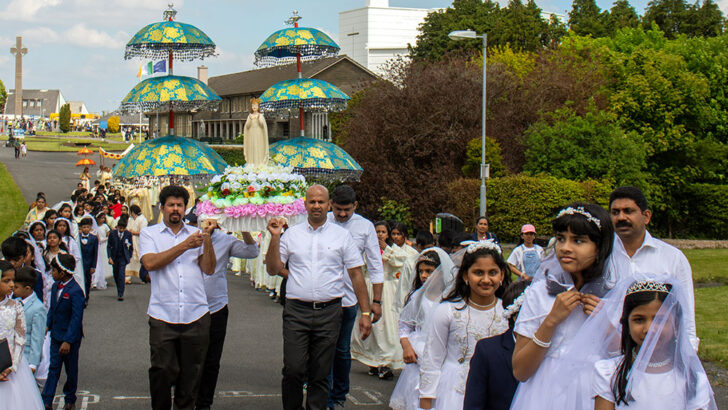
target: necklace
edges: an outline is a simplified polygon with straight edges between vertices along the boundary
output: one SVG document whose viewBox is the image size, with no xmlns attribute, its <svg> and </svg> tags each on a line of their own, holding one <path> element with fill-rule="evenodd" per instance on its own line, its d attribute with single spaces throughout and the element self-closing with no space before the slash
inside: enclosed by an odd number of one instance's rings
<svg viewBox="0 0 728 410">
<path fill-rule="evenodd" d="M 469 298 L 468 303 L 475 307 L 485 310 L 489 309 L 495 305 L 498 299 L 496 298 L 494 298 L 493 302 L 490 303 L 486 305 L 481 305 L 476 303 L 470 299 Z"/>
<path fill-rule="evenodd" d="M 647 367 L 652 368 L 659 368 L 671 363 L 672 362 L 672 358 L 668 358 L 664 360 L 659 362 L 651 362 L 647 364 Z"/>
<path fill-rule="evenodd" d="M 461 349 L 462 356 L 458 359 L 458 363 L 462 365 L 465 361 L 469 350 L 469 335 L 470 313 L 470 308 L 466 305 L 467 312 L 467 316 L 465 337 L 466 345 L 463 347 Z M 496 309 L 493 309 L 493 315 L 491 320 L 486 329 L 490 329 L 495 321 L 496 317 Z M 496 300 L 488 306 L 493 306 L 498 299 L 496 297 Z M 477 306 L 481 306 L 482 305 L 473 304 Z M 476 339 L 480 339 L 480 337 L 476 337 Z"/>
</svg>

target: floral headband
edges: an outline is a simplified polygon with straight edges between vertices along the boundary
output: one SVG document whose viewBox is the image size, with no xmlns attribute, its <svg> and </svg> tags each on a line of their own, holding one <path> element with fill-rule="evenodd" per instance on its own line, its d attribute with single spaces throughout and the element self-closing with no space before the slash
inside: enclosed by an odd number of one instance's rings
<svg viewBox="0 0 728 410">
<path fill-rule="evenodd" d="M 483 249 L 488 249 L 493 250 L 500 254 L 502 253 L 501 247 L 492 239 L 483 240 L 469 245 L 466 249 L 465 253 L 470 254 L 478 250 Z"/>
<path fill-rule="evenodd" d="M 65 267 L 60 261 L 59 257 L 60 253 L 56 254 L 53 260 L 54 261 L 55 261 L 59 268 L 66 273 L 72 275 L 74 275 L 74 272 Z"/>
<path fill-rule="evenodd" d="M 418 265 L 423 262 L 427 262 L 436 265 L 438 265 L 437 261 L 433 258 L 429 256 L 425 255 L 421 255 L 417 260 L 415 265 Z"/>
<path fill-rule="evenodd" d="M 584 216 L 588 221 L 593 223 L 601 230 L 602 226 L 601 225 L 601 221 L 588 212 L 581 206 L 576 208 L 570 207 L 561 210 L 556 217 L 556 219 L 560 218 L 565 215 L 571 215 L 578 214 Z"/>
<path fill-rule="evenodd" d="M 524 299 L 525 291 L 515 299 L 513 303 L 506 308 L 502 313 L 502 317 L 508 320 L 515 314 L 519 312 L 522 305 L 523 305 Z"/>
</svg>

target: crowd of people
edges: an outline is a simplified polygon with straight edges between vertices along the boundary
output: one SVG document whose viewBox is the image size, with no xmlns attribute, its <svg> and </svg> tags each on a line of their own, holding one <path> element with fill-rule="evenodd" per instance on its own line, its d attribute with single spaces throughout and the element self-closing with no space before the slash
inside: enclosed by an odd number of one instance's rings
<svg viewBox="0 0 728 410">
<path fill-rule="evenodd" d="M 107 278 L 113 277 L 119 302 L 124 300 L 125 285 L 134 280 L 149 284 L 149 387 L 153 409 L 209 409 L 213 403 L 228 321 L 227 271 L 248 272 L 254 284 L 283 304 L 282 408 L 338 409 L 346 406 L 352 359 L 368 365 L 371 377 L 397 381 L 388 405 L 395 409 L 581 409 L 648 408 L 715 409 L 715 399 L 699 359 L 690 264 L 679 250 L 651 236 L 647 229 L 652 214 L 644 195 L 635 187 L 620 187 L 611 194 L 608 211 L 597 205 L 577 202 L 563 207 L 552 221 L 553 237 L 545 249 L 536 244 L 536 227 L 524 221 L 520 241 L 507 259 L 485 216 L 475 221 L 475 233 L 418 231 L 410 241 L 410 229 L 398 221 L 370 221 L 357 213 L 356 191 L 344 184 L 331 192 L 317 184 L 306 191 L 307 221 L 290 227 L 285 218 L 271 218 L 264 233 L 225 232 L 214 218 L 197 219 L 188 188 L 170 184 L 159 191 L 160 223 L 149 224 L 138 204 L 130 205 L 108 178 L 91 184 L 87 171 L 69 201 L 50 207 L 42 192 L 31 205 L 23 228 L 2 242 L 0 301 L 0 409 L 51 409 L 62 369 L 67 373 L 63 388 L 65 409 L 75 408 L 84 309 L 92 302 L 92 288 L 105 288 Z"/>
</svg>

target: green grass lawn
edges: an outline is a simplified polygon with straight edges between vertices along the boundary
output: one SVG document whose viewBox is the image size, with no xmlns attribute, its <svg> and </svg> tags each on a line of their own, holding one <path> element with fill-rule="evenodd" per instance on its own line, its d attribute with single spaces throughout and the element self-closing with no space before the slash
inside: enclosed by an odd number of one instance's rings
<svg viewBox="0 0 728 410">
<path fill-rule="evenodd" d="M 726 301 L 728 301 L 728 286 L 722 286 L 699 288 L 695 290 L 696 314 L 696 321 L 698 335 L 701 340 L 699 351 L 700 357 L 716 363 L 724 368 L 728 368 L 728 317 L 726 314 Z"/>
<path fill-rule="evenodd" d="M 88 131 L 76 132 L 76 131 L 65 133 L 53 131 L 49 132 L 43 131 L 37 131 L 36 134 L 38 136 L 51 136 L 74 137 L 88 137 L 89 133 Z M 107 139 L 112 138 L 116 138 L 119 142 L 121 139 L 121 133 L 107 133 L 106 137 Z"/>
<path fill-rule="evenodd" d="M 92 138 L 68 137 L 64 135 L 60 137 L 44 136 L 26 136 L 25 141 L 29 151 L 43 151 L 66 152 L 76 152 L 82 147 L 78 146 L 67 146 L 62 144 L 70 142 L 75 144 L 80 143 L 87 144 L 90 149 L 101 147 L 108 151 L 122 151 L 126 149 L 129 144 L 121 142 L 121 137 L 116 137 L 106 138 L 104 142 L 100 139 Z M 0 140 L 7 140 L 7 136 L 3 136 Z"/>
<path fill-rule="evenodd" d="M 693 278 L 696 283 L 722 283 L 728 285 L 728 249 L 689 249 L 683 251 L 688 258 L 692 267 L 693 273 Z"/>
<path fill-rule="evenodd" d="M 0 196 L 0 208 L 3 212 L 3 216 L 0 220 L 0 241 L 4 240 L 21 226 L 27 214 L 28 206 L 23 197 L 18 187 L 10 174 L 7 170 L 4 164 L 0 163 L 0 192 L 3 192 Z"/>
</svg>

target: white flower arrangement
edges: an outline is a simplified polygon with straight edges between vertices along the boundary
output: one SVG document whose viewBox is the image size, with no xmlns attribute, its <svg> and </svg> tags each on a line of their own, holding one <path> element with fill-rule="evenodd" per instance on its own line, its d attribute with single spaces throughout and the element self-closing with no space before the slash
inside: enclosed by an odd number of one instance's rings
<svg viewBox="0 0 728 410">
<path fill-rule="evenodd" d="M 495 241 L 491 239 L 486 239 L 488 240 L 483 240 L 470 244 L 466 249 L 465 253 L 468 254 L 472 253 L 480 249 L 488 249 L 495 250 L 498 254 L 502 254 L 502 249 Z"/>
<path fill-rule="evenodd" d="M 511 318 L 515 314 L 519 312 L 522 305 L 523 305 L 524 301 L 525 291 L 515 299 L 513 303 L 506 308 L 502 313 L 502 317 L 507 320 Z"/>
</svg>

